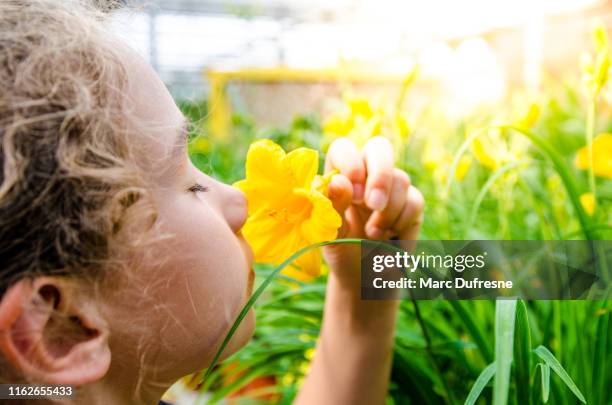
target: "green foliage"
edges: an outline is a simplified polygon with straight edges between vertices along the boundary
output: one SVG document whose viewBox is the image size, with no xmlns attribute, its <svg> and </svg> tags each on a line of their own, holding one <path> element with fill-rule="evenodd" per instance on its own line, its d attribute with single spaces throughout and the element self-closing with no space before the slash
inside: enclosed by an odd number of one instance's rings
<svg viewBox="0 0 612 405">
<path fill-rule="evenodd" d="M 576 168 L 573 162 L 577 149 L 585 145 L 586 114 L 580 94 L 574 85 L 547 84 L 547 93 L 539 96 L 540 118 L 531 129 L 516 127 L 506 106 L 495 106 L 457 121 L 440 114 L 431 107 L 414 113 L 410 138 L 399 146 L 397 165 L 409 172 L 413 183 L 424 193 L 427 201 L 422 239 L 573 239 L 577 238 L 612 239 L 612 180 L 597 178 L 597 209 L 591 217 L 580 203 L 580 195 L 589 191 L 588 173 Z M 407 300 L 400 305 L 388 404 L 434 404 L 460 402 L 526 404 L 548 403 L 566 405 L 582 402 L 597 405 L 612 404 L 611 376 L 612 364 L 609 302 L 567 301 L 513 301 L 515 309 L 490 301 L 425 301 L 414 303 Z M 271 376 L 275 382 L 268 390 L 273 393 L 275 403 L 291 403 L 306 372 L 321 325 L 326 276 L 305 284 L 282 276 L 267 279 L 273 269 L 258 265 L 258 283 L 269 282 L 256 303 L 257 329 L 250 344 L 211 371 L 206 387 L 219 398 L 264 376 Z M 181 105 L 194 124 L 190 152 L 193 163 L 205 172 L 230 183 L 244 177 L 244 160 L 249 144 L 256 139 L 271 138 L 288 150 L 304 146 L 322 150 L 325 144 L 318 117 L 297 117 L 287 129 L 259 129 L 248 117 L 236 116 L 233 121 L 233 131 L 225 140 L 207 137 L 205 128 L 206 104 Z M 521 137 L 528 145 L 520 158 L 501 163 L 494 171 L 475 160 L 472 128 L 486 128 L 494 121 L 510 124 L 499 128 L 499 141 L 510 143 Z M 440 137 L 442 146 L 449 154 L 442 178 L 424 163 L 424 151 L 430 137 Z M 474 160 L 465 177 L 460 180 L 453 178 L 460 162 L 461 154 Z M 612 123 L 607 116 L 599 116 L 596 125 L 600 131 L 612 129 Z M 227 367 L 234 362 L 242 367 Z"/>
</svg>

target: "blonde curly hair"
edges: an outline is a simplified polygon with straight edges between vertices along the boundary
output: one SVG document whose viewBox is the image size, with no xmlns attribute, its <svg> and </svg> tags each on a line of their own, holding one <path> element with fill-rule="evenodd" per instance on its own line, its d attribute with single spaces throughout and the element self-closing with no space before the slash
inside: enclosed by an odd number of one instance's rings
<svg viewBox="0 0 612 405">
<path fill-rule="evenodd" d="M 110 1 L 43 0 L 2 0 L 0 4 L 0 183 L 0 297 L 16 280 L 40 274 L 79 275 L 98 278 L 116 263 L 117 251 L 133 247 L 142 241 L 127 240 L 121 236 L 130 216 L 146 217 L 149 224 L 154 222 L 155 208 L 148 197 L 145 181 L 134 160 L 134 146 L 129 143 L 129 134 L 138 129 L 130 116 L 125 94 L 127 75 L 114 43 L 101 22 L 109 10 L 119 3 Z"/>
</svg>

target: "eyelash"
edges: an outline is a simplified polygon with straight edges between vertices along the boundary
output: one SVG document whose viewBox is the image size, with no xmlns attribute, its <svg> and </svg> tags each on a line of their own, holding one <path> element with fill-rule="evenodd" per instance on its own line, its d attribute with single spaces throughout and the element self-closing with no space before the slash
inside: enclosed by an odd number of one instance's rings
<svg viewBox="0 0 612 405">
<path fill-rule="evenodd" d="M 208 191 L 208 187 L 202 186 L 201 184 L 197 183 L 196 184 L 192 186 L 187 190 L 194 193 L 195 193 Z"/>
</svg>

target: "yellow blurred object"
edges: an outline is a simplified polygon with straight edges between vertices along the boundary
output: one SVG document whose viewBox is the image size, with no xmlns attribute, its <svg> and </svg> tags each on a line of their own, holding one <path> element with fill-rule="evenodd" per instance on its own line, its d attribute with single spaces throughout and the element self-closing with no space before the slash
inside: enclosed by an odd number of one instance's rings
<svg viewBox="0 0 612 405">
<path fill-rule="evenodd" d="M 464 179 L 464 178 L 468 172 L 471 166 L 472 158 L 469 156 L 464 155 L 460 159 L 456 170 L 455 175 L 456 180 L 460 181 Z"/>
<path fill-rule="evenodd" d="M 530 103 L 528 108 L 525 114 L 517 121 L 516 125 L 521 128 L 525 130 L 529 130 L 534 127 L 538 120 L 541 114 L 540 108 L 537 103 Z"/>
<path fill-rule="evenodd" d="M 592 32 L 592 36 L 595 50 L 595 54 L 583 53 L 580 58 L 580 65 L 583 75 L 583 79 L 585 86 L 591 97 L 595 98 L 599 95 L 602 89 L 608 82 L 610 66 L 610 47 L 606 28 L 600 20 L 594 26 Z"/>
<path fill-rule="evenodd" d="M 334 138 L 343 137 L 347 137 L 353 141 L 361 149 L 370 138 L 381 134 L 382 123 L 385 118 L 385 112 L 379 108 L 375 109 L 366 98 L 345 94 L 343 106 L 337 111 L 328 117 L 323 124 L 323 131 L 329 145 Z"/>
<path fill-rule="evenodd" d="M 247 69 L 232 71 L 217 71 L 209 70 L 203 73 L 210 86 L 209 105 L 209 130 L 212 136 L 222 139 L 227 137 L 230 133 L 232 112 L 230 103 L 227 93 L 227 84 L 235 82 L 258 83 L 277 83 L 281 82 L 298 83 L 318 83 L 322 82 L 339 83 L 404 84 L 407 79 L 405 75 L 392 74 L 349 68 L 325 69 L 295 69 L 279 67 L 266 69 Z"/>
<path fill-rule="evenodd" d="M 279 264 L 292 254 L 311 244 L 335 239 L 342 220 L 327 196 L 327 185 L 333 173 L 323 177 L 316 175 L 319 162 L 318 151 L 306 148 L 299 148 L 287 154 L 278 144 L 268 140 L 260 140 L 250 145 L 246 160 L 246 179 L 233 184 L 245 193 L 248 203 L 248 219 L 241 231 L 253 249 L 255 260 L 262 263 Z M 300 256 L 294 262 L 298 269 L 288 267 L 284 272 L 288 275 L 305 281 L 320 274 L 321 254 L 317 248 Z"/>
<path fill-rule="evenodd" d="M 498 168 L 500 160 L 500 156 L 493 151 L 497 149 L 492 145 L 483 140 L 480 137 L 475 139 L 472 145 L 473 152 L 475 156 L 479 163 L 491 170 L 495 170 Z"/>
<path fill-rule="evenodd" d="M 325 145 L 329 145 L 335 139 L 339 137 L 346 137 L 350 139 L 361 149 L 370 138 L 381 135 L 387 137 L 396 147 L 397 152 L 408 141 L 410 132 L 408 121 L 404 114 L 398 111 L 392 113 L 393 109 L 386 109 L 381 106 L 375 105 L 366 98 L 346 93 L 343 98 L 343 105 L 336 111 L 326 118 L 323 124 L 323 129 L 325 140 Z"/>
<path fill-rule="evenodd" d="M 590 192 L 588 192 L 581 195 L 580 198 L 581 205 L 588 214 L 588 215 L 592 216 L 595 211 L 596 207 L 596 200 L 594 194 Z"/>
<path fill-rule="evenodd" d="M 307 360 L 311 360 L 314 358 L 316 350 L 315 348 L 309 348 L 304 352 L 304 356 Z"/>
<path fill-rule="evenodd" d="M 189 149 L 190 153 L 197 153 L 206 154 L 210 152 L 211 147 L 211 143 L 209 139 L 203 135 L 199 135 L 189 142 Z"/>
<path fill-rule="evenodd" d="M 612 134 L 608 133 L 602 133 L 595 137 L 592 144 L 593 162 L 593 172 L 595 176 L 597 176 L 612 179 Z M 590 166 L 589 151 L 588 145 L 578 150 L 574 163 L 576 167 L 582 170 L 588 170 Z"/>
<path fill-rule="evenodd" d="M 500 129 L 491 129 L 485 134 L 480 135 L 473 140 L 472 147 L 473 154 L 478 162 L 482 165 L 493 171 L 510 162 L 516 161 L 524 158 L 529 144 L 525 138 L 516 136 L 512 137 L 506 137 Z"/>
<path fill-rule="evenodd" d="M 433 173 L 435 179 L 440 183 L 446 183 L 449 169 L 453 161 L 453 156 L 447 151 L 439 141 L 432 137 L 431 136 L 426 144 L 423 155 L 422 162 L 425 168 Z M 453 177 L 458 181 L 462 181 L 469 171 L 472 161 L 472 156 L 465 155 L 460 158 Z"/>
</svg>

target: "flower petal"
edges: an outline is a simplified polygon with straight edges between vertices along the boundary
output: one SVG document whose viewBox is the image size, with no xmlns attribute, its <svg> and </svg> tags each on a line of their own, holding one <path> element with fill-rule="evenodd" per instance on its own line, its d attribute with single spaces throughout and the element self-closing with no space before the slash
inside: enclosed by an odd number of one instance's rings
<svg viewBox="0 0 612 405">
<path fill-rule="evenodd" d="M 301 225 L 301 233 L 303 238 L 310 243 L 316 243 L 335 239 L 337 236 L 337 232 L 342 223 L 342 219 L 338 213 L 334 208 L 330 200 L 318 191 L 309 190 L 294 190 L 294 193 L 307 196 L 312 204 L 312 209 L 309 217 Z"/>
<path fill-rule="evenodd" d="M 291 174 L 294 181 L 292 185 L 293 187 L 304 188 L 308 188 L 310 185 L 317 172 L 319 164 L 319 153 L 315 150 L 302 147 L 294 150 L 286 155 L 284 164 L 286 165 L 286 170 Z"/>
<path fill-rule="evenodd" d="M 612 178 L 612 134 L 606 133 L 602 133 L 593 139 L 593 171 L 596 176 L 608 178 Z M 577 168 L 588 171 L 589 165 L 588 147 L 586 146 L 580 149 L 579 149 L 574 162 Z"/>
<path fill-rule="evenodd" d="M 294 261 L 295 266 L 288 266 L 283 273 L 289 276 L 297 279 L 301 281 L 309 281 L 321 274 L 321 254 L 319 249 L 314 249 L 307 252 Z"/>
<path fill-rule="evenodd" d="M 282 201 L 285 195 L 289 193 L 291 188 L 287 180 L 287 175 L 283 164 L 286 154 L 280 146 L 269 140 L 265 139 L 253 143 L 249 148 L 246 161 L 246 179 L 233 184 L 245 193 L 249 204 L 249 214 L 254 213 L 261 209 L 269 201 Z"/>
<path fill-rule="evenodd" d="M 281 213 L 267 208 L 263 208 L 250 217 L 242 229 L 242 233 L 247 241 L 253 249 L 255 261 L 263 263 L 278 264 L 300 248 L 300 236 L 294 225 L 283 220 Z"/>
</svg>

